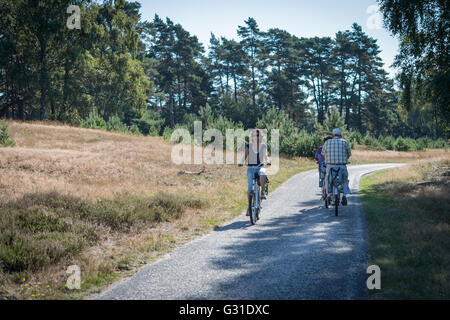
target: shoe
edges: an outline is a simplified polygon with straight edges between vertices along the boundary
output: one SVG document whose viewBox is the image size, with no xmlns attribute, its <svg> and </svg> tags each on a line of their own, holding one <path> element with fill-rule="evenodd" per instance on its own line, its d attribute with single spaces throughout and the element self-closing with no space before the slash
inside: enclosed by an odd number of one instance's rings
<svg viewBox="0 0 450 320">
<path fill-rule="evenodd" d="M 250 216 L 250 209 L 247 209 L 246 216 Z"/>
<path fill-rule="evenodd" d="M 261 193 L 261 198 L 262 200 L 266 200 L 266 195 L 264 191 L 262 192 Z"/>
<path fill-rule="evenodd" d="M 344 197 L 343 195 L 342 200 L 341 202 L 343 206 L 346 206 L 347 204 L 347 199 L 345 195 Z"/>
</svg>

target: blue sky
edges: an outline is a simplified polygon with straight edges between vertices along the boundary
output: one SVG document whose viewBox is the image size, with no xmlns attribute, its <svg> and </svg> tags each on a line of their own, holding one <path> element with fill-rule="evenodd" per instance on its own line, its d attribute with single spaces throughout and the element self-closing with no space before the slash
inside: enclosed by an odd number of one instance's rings
<svg viewBox="0 0 450 320">
<path fill-rule="evenodd" d="M 381 51 L 380 55 L 385 64 L 385 68 L 393 76 L 395 72 L 390 66 L 398 50 L 398 41 L 390 35 L 388 31 L 383 28 L 373 28 L 374 24 L 368 25 L 375 20 L 367 11 L 370 5 L 376 5 L 376 0 L 241 0 L 141 0 L 141 11 L 143 20 L 152 20 L 156 13 L 162 18 L 168 17 L 176 23 L 180 23 L 190 33 L 197 36 L 207 50 L 211 31 L 217 36 L 238 39 L 236 32 L 238 25 L 243 25 L 245 20 L 249 17 L 255 18 L 261 30 L 265 31 L 270 28 L 278 28 L 283 29 L 299 37 L 326 36 L 334 37 L 336 32 L 351 28 L 352 23 L 357 22 L 368 35 L 378 40 Z"/>
</svg>

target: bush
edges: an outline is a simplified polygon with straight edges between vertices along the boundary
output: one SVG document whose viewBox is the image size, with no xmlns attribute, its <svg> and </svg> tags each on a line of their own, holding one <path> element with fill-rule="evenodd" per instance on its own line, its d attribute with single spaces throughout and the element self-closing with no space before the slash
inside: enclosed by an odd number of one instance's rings
<svg viewBox="0 0 450 320">
<path fill-rule="evenodd" d="M 170 141 L 171 139 L 172 134 L 174 130 L 171 127 L 167 126 L 164 128 L 163 135 L 163 139 L 167 141 Z"/>
<path fill-rule="evenodd" d="M 130 126 L 129 131 L 134 134 L 138 135 L 142 135 L 139 128 L 136 124 L 134 124 Z"/>
<path fill-rule="evenodd" d="M 146 110 L 143 115 L 140 119 L 135 119 L 132 121 L 139 129 L 140 133 L 145 135 L 156 136 L 160 135 L 163 125 L 165 121 L 159 112 L 155 110 Z"/>
<path fill-rule="evenodd" d="M 112 131 L 125 133 L 129 132 L 129 129 L 127 125 L 121 122 L 120 118 L 117 116 L 112 116 L 108 121 L 106 124 L 106 128 L 108 131 Z"/>
<path fill-rule="evenodd" d="M 350 130 L 348 133 L 348 141 L 353 149 L 354 145 L 362 144 L 363 136 L 359 131 L 354 130 Z"/>
<path fill-rule="evenodd" d="M 380 137 L 379 139 L 381 144 L 385 149 L 390 150 L 394 150 L 394 146 L 396 139 L 394 137 L 390 136 L 385 136 L 387 137 Z"/>
<path fill-rule="evenodd" d="M 298 156 L 313 157 L 317 149 L 322 143 L 322 137 L 318 134 L 311 134 L 304 130 L 299 131 L 294 122 L 289 118 L 287 114 L 282 111 L 273 109 L 268 112 L 258 121 L 256 126 L 262 129 L 266 129 L 269 136 L 272 129 L 279 129 L 280 139 L 280 153 L 291 156 Z"/>
<path fill-rule="evenodd" d="M 315 127 L 317 132 L 321 136 L 331 135 L 333 129 L 338 128 L 342 131 L 342 137 L 349 139 L 350 134 L 347 130 L 347 126 L 345 125 L 345 121 L 343 117 L 339 113 L 338 109 L 336 107 L 332 107 L 329 112 L 326 116 L 322 125 L 316 122 Z"/>
<path fill-rule="evenodd" d="M 296 154 L 299 156 L 310 157 L 314 157 L 317 150 L 320 145 L 322 145 L 322 138 L 320 135 L 316 134 L 310 134 L 305 130 L 303 130 L 298 133 L 297 138 L 297 144 L 296 148 L 298 153 Z"/>
<path fill-rule="evenodd" d="M 393 146 L 395 151 L 410 151 L 415 149 L 415 145 L 411 145 L 410 141 L 401 137 L 398 137 Z"/>
<path fill-rule="evenodd" d="M 0 127 L 0 146 L 9 147 L 15 147 L 16 145 L 15 141 L 11 139 L 10 140 L 10 136 L 7 130 L 8 126 L 6 122 L 2 121 Z"/>
<path fill-rule="evenodd" d="M 194 132 L 194 123 L 197 121 L 202 121 L 200 118 L 200 117 L 194 114 L 190 113 L 184 115 L 182 124 L 188 129 L 191 134 L 195 133 Z M 205 124 L 207 123 L 204 123 L 202 122 L 203 127 Z"/>
<path fill-rule="evenodd" d="M 85 118 L 80 121 L 80 126 L 84 128 L 88 128 L 106 130 L 106 123 L 104 119 L 99 115 L 96 109 L 95 109 L 89 113 L 88 117 Z"/>
<path fill-rule="evenodd" d="M 0 262 L 6 270 L 10 272 L 27 270 L 35 271 L 56 263 L 63 259 L 69 259 L 79 254 L 86 245 L 92 244 L 98 241 L 99 237 L 92 228 L 82 223 L 73 221 L 67 221 L 56 212 L 45 206 L 38 206 L 38 204 L 31 206 L 26 206 L 27 201 L 23 202 L 18 201 L 11 206 L 7 205 L 4 209 L 5 211 L 0 216 Z"/>
<path fill-rule="evenodd" d="M 368 134 L 366 134 L 362 139 L 361 144 L 362 144 L 369 147 L 373 149 L 379 150 L 383 150 L 385 149 L 382 143 L 382 139 L 384 139 L 381 137 L 378 139 Z"/>
<path fill-rule="evenodd" d="M 442 149 L 448 149 L 449 145 L 447 141 L 441 138 L 438 138 L 440 139 L 430 142 L 429 147 L 429 148 Z"/>
<path fill-rule="evenodd" d="M 226 147 L 226 131 L 230 129 L 233 130 L 242 130 L 242 135 L 238 137 L 238 142 L 243 140 L 244 131 L 242 123 L 237 123 L 221 115 L 216 115 L 208 104 L 204 107 L 200 108 L 199 112 L 199 116 L 192 114 L 185 114 L 183 120 L 182 124 L 178 124 L 175 129 L 180 128 L 186 128 L 192 136 L 194 133 L 194 126 L 196 121 L 202 121 L 203 138 L 206 130 L 213 129 L 218 130 L 221 134 L 223 138 L 223 144 L 224 150 Z M 164 134 L 164 139 L 170 140 L 170 136 L 173 131 L 169 131 L 166 127 Z M 201 141 L 204 146 L 214 141 Z M 234 150 L 244 146 L 236 146 L 233 142 Z"/>
<path fill-rule="evenodd" d="M 297 143 L 298 135 L 298 129 L 295 125 L 294 121 L 292 121 L 286 113 L 280 110 L 271 109 L 258 120 L 256 127 L 262 129 L 266 129 L 268 134 L 269 138 L 271 134 L 271 130 L 278 128 L 279 132 L 280 144 L 279 142 L 280 153 L 293 156 L 298 155 Z"/>
<path fill-rule="evenodd" d="M 33 193 L 5 204 L 0 210 L 0 266 L 8 272 L 35 271 L 77 257 L 84 249 L 97 243 L 105 231 L 105 227 L 114 232 L 128 233 L 134 231 L 138 231 L 164 221 L 172 221 L 181 217 L 187 208 L 200 209 L 210 205 L 207 201 L 186 195 L 161 193 L 150 196 L 143 196 L 128 194 L 120 194 L 112 199 L 103 199 L 96 201 L 91 201 L 52 192 L 53 193 Z"/>
</svg>

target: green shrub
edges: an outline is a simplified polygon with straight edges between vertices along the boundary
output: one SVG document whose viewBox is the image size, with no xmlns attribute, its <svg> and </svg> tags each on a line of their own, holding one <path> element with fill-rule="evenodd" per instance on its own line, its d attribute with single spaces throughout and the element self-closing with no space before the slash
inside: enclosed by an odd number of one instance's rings
<svg viewBox="0 0 450 320">
<path fill-rule="evenodd" d="M 410 147 L 410 151 L 420 151 L 420 149 L 417 145 L 416 140 L 408 137 L 406 138 L 404 138 L 406 142 Z"/>
<path fill-rule="evenodd" d="M 333 129 L 338 128 L 342 131 L 342 137 L 349 139 L 350 135 L 347 129 L 344 118 L 340 115 L 338 109 L 335 107 L 331 107 L 328 113 L 325 117 L 323 124 L 315 123 L 315 128 L 319 135 L 322 136 L 331 135 Z"/>
<path fill-rule="evenodd" d="M 193 143 L 193 137 L 189 132 L 186 126 L 181 124 L 177 124 L 174 129 L 173 129 L 169 127 L 165 127 L 163 134 L 163 139 L 171 142 L 178 143 L 184 142 L 189 144 L 189 141 L 184 141 L 182 137 L 178 137 L 178 140 L 176 141 L 172 141 L 172 135 L 175 130 L 179 129 L 183 129 L 187 131 L 190 137 L 191 138 L 190 143 Z"/>
<path fill-rule="evenodd" d="M 394 150 L 394 146 L 396 139 L 394 137 L 390 136 L 386 136 L 386 137 L 381 138 L 380 141 L 383 147 L 388 150 Z"/>
<path fill-rule="evenodd" d="M 320 135 L 316 134 L 311 134 L 306 131 L 307 130 L 303 130 L 298 133 L 297 138 L 297 155 L 299 156 L 310 157 L 314 157 L 315 154 L 319 146 L 322 145 L 322 138 Z"/>
<path fill-rule="evenodd" d="M 348 142 L 351 144 L 352 148 L 356 145 L 362 144 L 363 136 L 359 131 L 353 130 L 349 130 L 347 137 L 348 138 Z"/>
<path fill-rule="evenodd" d="M 384 149 L 380 140 L 371 136 L 368 134 L 366 134 L 362 139 L 362 144 L 376 149 Z"/>
<path fill-rule="evenodd" d="M 414 146 L 411 145 L 409 140 L 405 139 L 401 137 L 398 137 L 395 142 L 393 148 L 394 146 L 394 150 L 399 151 L 409 151 L 414 150 Z"/>
<path fill-rule="evenodd" d="M 96 109 L 94 109 L 89 113 L 88 117 L 85 118 L 80 121 L 80 126 L 84 128 L 88 128 L 106 130 L 106 123 L 104 119 L 99 115 Z"/>
<path fill-rule="evenodd" d="M 184 115 L 182 124 L 188 129 L 191 134 L 195 133 L 194 132 L 194 123 L 197 121 L 202 121 L 201 118 L 198 116 L 194 114 L 190 113 Z M 201 122 L 204 127 L 205 125 L 207 126 L 209 125 L 205 122 L 206 123 Z"/>
<path fill-rule="evenodd" d="M 287 114 L 282 111 L 271 109 L 260 119 L 258 121 L 256 126 L 262 129 L 266 129 L 269 136 L 272 129 L 279 129 L 280 147 L 280 153 L 291 156 L 296 156 L 313 157 L 317 149 L 322 143 L 322 136 L 319 134 L 312 134 L 304 130 L 299 131 L 294 122 L 289 118 Z"/>
<path fill-rule="evenodd" d="M 278 129 L 280 141 L 279 142 L 280 153 L 293 156 L 298 155 L 298 129 L 295 125 L 294 121 L 284 112 L 280 110 L 271 109 L 260 118 L 255 126 L 258 128 L 267 130 L 268 138 L 270 138 L 271 130 Z"/>
<path fill-rule="evenodd" d="M 440 139 L 430 142 L 429 147 L 429 148 L 442 149 L 448 149 L 449 145 L 447 141 L 441 138 L 438 138 Z"/>
<path fill-rule="evenodd" d="M 120 132 L 125 133 L 129 132 L 129 129 L 127 125 L 123 123 L 122 122 L 118 116 L 111 116 L 106 125 L 107 130 L 110 131 Z"/>
<path fill-rule="evenodd" d="M 184 118 L 182 123 L 176 126 L 176 128 L 183 128 L 187 129 L 193 138 L 195 122 L 200 120 L 202 124 L 202 136 L 205 137 L 205 131 L 212 129 L 218 130 L 221 134 L 223 138 L 223 147 L 226 148 L 227 142 L 227 130 L 237 130 L 242 129 L 241 133 L 238 137 L 237 141 L 244 141 L 245 131 L 244 131 L 242 123 L 237 123 L 221 115 L 216 115 L 208 104 L 204 107 L 200 108 L 199 112 L 199 116 L 192 114 L 185 114 Z M 244 146 L 240 146 L 233 142 L 234 150 L 235 150 Z M 214 141 L 208 140 L 210 141 L 201 141 L 204 146 Z M 166 131 L 163 135 L 168 135 L 170 131 Z M 163 139 L 170 139 L 170 136 L 168 136 Z"/>
<path fill-rule="evenodd" d="M 140 133 L 145 135 L 156 136 L 160 135 L 163 125 L 165 121 L 159 112 L 155 110 L 146 110 L 140 119 L 134 119 L 133 122 L 139 129 Z"/>
<path fill-rule="evenodd" d="M 0 146 L 9 147 L 15 147 L 16 145 L 15 141 L 11 139 L 10 140 L 10 136 L 7 130 L 8 128 L 8 126 L 6 122 L 2 121 L 0 125 Z"/>
<path fill-rule="evenodd" d="M 170 141 L 171 140 L 172 132 L 173 134 L 173 129 L 171 127 L 167 126 L 164 128 L 163 135 L 163 139 L 167 141 Z"/>
<path fill-rule="evenodd" d="M 137 135 L 142 135 L 139 128 L 136 124 L 132 124 L 129 129 L 130 132 Z"/>
</svg>

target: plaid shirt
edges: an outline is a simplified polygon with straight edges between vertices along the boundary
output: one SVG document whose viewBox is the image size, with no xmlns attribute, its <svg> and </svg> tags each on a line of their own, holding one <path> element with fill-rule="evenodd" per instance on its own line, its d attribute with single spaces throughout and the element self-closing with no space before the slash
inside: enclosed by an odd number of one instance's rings
<svg viewBox="0 0 450 320">
<path fill-rule="evenodd" d="M 336 137 L 335 138 L 327 140 L 323 146 L 322 153 L 325 153 L 325 164 L 348 164 L 348 159 L 351 155 L 351 150 L 348 142 L 342 138 Z"/>
</svg>

